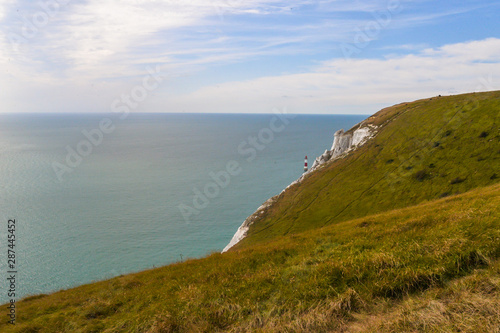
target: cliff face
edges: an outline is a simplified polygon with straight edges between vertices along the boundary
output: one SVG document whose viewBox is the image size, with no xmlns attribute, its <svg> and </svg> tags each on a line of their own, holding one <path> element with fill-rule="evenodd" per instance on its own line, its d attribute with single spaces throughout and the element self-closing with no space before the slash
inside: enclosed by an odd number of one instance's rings
<svg viewBox="0 0 500 333">
<path fill-rule="evenodd" d="M 226 252 L 232 247 L 242 240 L 246 235 L 249 229 L 250 225 L 254 223 L 256 219 L 266 211 L 268 207 L 270 207 L 275 200 L 277 196 L 276 196 L 269 199 L 262 205 L 256 210 L 256 212 L 249 216 L 242 224 L 238 229 L 231 240 L 229 244 L 223 249 L 222 253 Z"/>
<path fill-rule="evenodd" d="M 320 156 L 315 160 L 312 166 L 310 171 L 314 170 L 319 166 L 329 161 L 338 157 L 347 152 L 360 146 L 366 142 L 369 138 L 373 137 L 376 132 L 376 127 L 370 124 L 365 126 L 363 126 L 363 123 L 356 125 L 357 129 L 346 132 L 342 129 L 334 133 L 334 140 L 332 145 L 331 150 L 327 150 Z"/>
<path fill-rule="evenodd" d="M 331 150 L 327 150 L 320 156 L 316 158 L 310 170 L 303 174 L 299 179 L 295 181 L 279 194 L 281 194 L 288 190 L 292 186 L 301 182 L 305 176 L 316 170 L 319 166 L 337 158 L 341 158 L 343 154 L 355 149 L 363 144 L 376 133 L 376 126 L 369 124 L 364 126 L 362 122 L 346 132 L 342 129 L 334 133 L 334 138 Z M 248 217 L 238 229 L 228 245 L 224 248 L 222 252 L 225 252 L 242 240 L 246 236 L 250 226 L 277 200 L 278 196 L 276 196 L 271 198 L 258 208 L 255 213 Z"/>
</svg>

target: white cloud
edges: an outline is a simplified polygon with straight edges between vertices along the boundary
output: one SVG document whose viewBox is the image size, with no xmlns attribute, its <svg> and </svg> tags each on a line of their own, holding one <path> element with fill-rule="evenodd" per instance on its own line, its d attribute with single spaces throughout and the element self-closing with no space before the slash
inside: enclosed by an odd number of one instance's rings
<svg viewBox="0 0 500 333">
<path fill-rule="evenodd" d="M 16 2 L 14 1 L 16 0 L 0 0 L 0 21 L 2 21 L 5 17 L 8 10 L 9 6 Z"/>
<path fill-rule="evenodd" d="M 36 32 L 27 39 L 23 33 L 27 21 L 33 23 L 33 16 L 45 12 L 36 4 L 23 8 L 18 18 L 14 18 L 3 37 L 2 54 L 17 58 L 20 66 L 30 68 L 30 73 L 41 71 L 56 77 L 77 78 L 81 81 L 86 80 L 128 77 L 138 73 L 136 66 L 144 66 L 153 57 L 157 63 L 172 65 L 175 61 L 171 55 L 179 56 L 193 54 L 191 50 L 195 48 L 200 49 L 195 62 L 208 63 L 202 57 L 213 58 L 217 54 L 228 54 L 228 41 L 223 45 L 216 40 L 224 37 L 224 32 L 217 28 L 217 24 L 223 25 L 224 17 L 251 13 L 255 15 L 264 15 L 280 9 L 280 1 L 264 0 L 251 2 L 230 0 L 194 0 L 189 2 L 178 0 L 161 1 L 157 0 L 125 0 L 121 1 L 107 0 L 88 0 L 84 2 L 72 2 L 60 7 L 47 23 L 37 27 Z M 21 52 L 15 52 L 9 42 L 13 34 L 24 40 L 20 44 Z M 242 54 L 242 47 L 234 52 Z M 184 64 L 185 60 L 181 58 L 180 65 Z M 37 69 L 38 64 L 44 67 Z"/>
<path fill-rule="evenodd" d="M 424 51 L 424 54 L 431 56 L 448 57 L 460 57 L 466 61 L 496 61 L 499 59 L 500 51 L 500 44 L 496 38 L 492 38 L 484 40 L 453 44 L 444 46 L 438 49 L 428 49 Z"/>
<path fill-rule="evenodd" d="M 352 60 L 336 59 L 326 62 L 320 67 L 309 73 L 278 76 L 261 78 L 244 82 L 233 82 L 207 87 L 183 96 L 173 96 L 162 102 L 173 110 L 185 109 L 215 112 L 232 112 L 236 109 L 248 112 L 269 112 L 274 107 L 287 106 L 296 112 L 307 113 L 371 113 L 378 110 L 370 108 L 376 105 L 387 105 L 441 94 L 445 95 L 478 90 L 500 89 L 500 78 L 492 76 L 492 73 L 500 73 L 500 39 L 491 39 L 448 45 L 434 49 L 427 49 L 420 53 L 386 59 L 360 59 Z M 489 76 L 492 80 L 488 85 L 480 84 Z"/>
<path fill-rule="evenodd" d="M 344 112 L 330 107 L 336 104 L 345 106 L 347 111 L 361 111 L 349 104 L 353 99 L 361 106 L 371 101 L 385 103 L 389 91 L 401 91 L 406 85 L 421 97 L 424 85 L 429 93 L 447 86 L 451 89 L 476 73 L 481 76 L 486 67 L 497 68 L 498 43 L 496 39 L 451 45 L 419 52 L 426 46 L 412 46 L 411 41 L 405 41 L 406 47 L 394 45 L 394 49 L 415 53 L 410 56 L 383 60 L 332 60 L 317 68 L 310 68 L 313 54 L 331 52 L 342 42 L 351 42 L 356 30 L 374 19 L 369 13 L 386 9 L 388 1 L 384 0 L 370 2 L 343 0 L 327 1 L 299 0 L 286 2 L 282 0 L 195 0 L 191 1 L 165 0 L 87 0 L 69 2 L 22 44 L 19 52 L 14 51 L 9 41 L 9 33 L 22 34 L 23 21 L 18 17 L 5 18 L 0 34 L 0 87 L 4 109 L 29 111 L 68 110 L 75 104 L 84 109 L 106 111 L 111 100 L 141 80 L 147 65 L 160 65 L 166 76 L 176 76 L 180 73 L 200 73 L 206 68 L 258 59 L 267 56 L 308 55 L 309 62 L 299 65 L 309 73 L 270 77 L 241 82 L 232 82 L 204 88 L 187 95 L 173 96 L 166 90 L 157 92 L 159 100 L 172 111 L 186 110 L 233 111 L 241 105 L 254 112 L 268 112 L 271 105 L 293 104 L 302 112 Z M 465 11 L 458 8 L 434 14 L 406 12 L 393 16 L 390 24 L 383 29 L 398 29 Z M 41 10 L 38 3 L 19 2 L 16 6 L 27 20 Z M 0 0 L 0 17 L 14 4 L 15 0 Z M 422 1 L 401 1 L 404 10 Z M 448 64 L 455 64 L 454 70 L 444 70 Z M 420 82 L 420 88 L 415 90 L 412 82 Z M 165 111 L 158 103 L 156 110 Z M 482 64 L 477 61 L 488 61 L 492 64 Z M 462 76 L 455 69 L 464 69 Z"/>
<path fill-rule="evenodd" d="M 52 75 L 57 81 L 62 77 L 84 80 L 124 78 L 137 74 L 137 66 L 144 66 L 152 57 L 160 64 L 187 66 L 186 55 L 194 64 L 207 63 L 216 59 L 240 59 L 246 54 L 252 58 L 258 49 L 268 55 L 273 48 L 276 53 L 283 52 L 284 44 L 291 53 L 307 52 L 313 48 L 303 46 L 328 42 L 350 42 L 353 32 L 374 18 L 360 19 L 335 17 L 326 19 L 299 20 L 300 24 L 293 24 L 287 19 L 300 17 L 304 11 L 309 14 L 314 13 L 369 12 L 387 10 L 389 1 L 380 0 L 368 3 L 342 0 L 326 1 L 298 0 L 294 1 L 272 0 L 256 0 L 251 2 L 240 0 L 195 0 L 191 1 L 173 0 L 166 1 L 154 0 L 125 0 L 121 1 L 107 0 L 89 0 L 82 2 L 69 2 L 59 8 L 46 25 L 40 27 L 34 37 L 28 39 L 20 54 L 9 54 L 17 58 L 21 66 L 29 69 L 30 74 Z M 249 14 L 253 16 L 268 16 L 285 18 L 284 23 L 276 23 L 274 19 L 259 23 L 239 18 Z M 39 4 L 21 7 L 22 16 L 29 20 L 42 10 Z M 394 17 L 392 27 L 396 28 L 400 21 L 417 23 L 421 16 L 409 15 Z M 20 35 L 24 23 L 18 18 L 9 30 Z M 194 58 L 191 49 L 198 49 L 199 53 Z M 0 5 L 12 0 L 0 0 Z M 412 1 L 401 1 L 403 6 Z M 216 40 L 226 38 L 223 44 Z"/>
</svg>

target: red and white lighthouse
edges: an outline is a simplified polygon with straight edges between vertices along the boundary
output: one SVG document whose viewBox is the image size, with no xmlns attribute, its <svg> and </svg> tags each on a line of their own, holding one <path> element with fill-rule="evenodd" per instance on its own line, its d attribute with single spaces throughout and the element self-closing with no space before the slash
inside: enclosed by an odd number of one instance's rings
<svg viewBox="0 0 500 333">
<path fill-rule="evenodd" d="M 307 155 L 305 156 L 304 169 L 304 173 L 308 171 L 308 162 Z"/>
</svg>

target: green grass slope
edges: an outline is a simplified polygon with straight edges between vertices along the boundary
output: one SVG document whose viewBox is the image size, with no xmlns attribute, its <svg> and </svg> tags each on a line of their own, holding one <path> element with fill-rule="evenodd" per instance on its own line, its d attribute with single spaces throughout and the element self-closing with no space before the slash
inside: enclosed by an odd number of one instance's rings
<svg viewBox="0 0 500 333">
<path fill-rule="evenodd" d="M 17 326 L 9 326 L 6 319 L 0 321 L 1 332 L 247 332 L 414 331 L 493 331 L 500 329 L 498 302 L 500 298 L 500 183 L 423 204 L 343 222 L 293 235 L 279 237 L 265 244 L 256 244 L 245 249 L 185 262 L 46 295 L 36 296 L 17 302 Z"/>
<path fill-rule="evenodd" d="M 234 248 L 243 248 L 248 245 L 273 239 L 277 236 L 295 233 L 351 219 L 420 203 L 429 200 L 465 192 L 471 189 L 496 183 L 500 177 L 500 135 L 499 131 L 500 109 L 500 91 L 424 99 L 410 103 L 403 103 L 383 110 L 367 119 L 366 123 L 379 126 L 378 135 L 344 158 L 335 161 L 308 176 L 304 181 L 278 196 L 276 201 L 266 213 L 262 214 L 250 228 L 246 237 Z"/>
<path fill-rule="evenodd" d="M 280 195 L 271 207 L 251 228 L 248 236 L 232 251 L 95 283 L 52 294 L 29 297 L 17 303 L 17 322 L 15 326 L 7 324 L 7 315 L 0 323 L 0 332 L 316 332 L 341 331 L 356 332 L 475 331 L 494 332 L 500 330 L 500 144 L 498 123 L 500 111 L 500 91 L 429 99 L 386 108 L 366 121 L 380 127 L 377 136 L 344 158 L 329 163 Z"/>
</svg>

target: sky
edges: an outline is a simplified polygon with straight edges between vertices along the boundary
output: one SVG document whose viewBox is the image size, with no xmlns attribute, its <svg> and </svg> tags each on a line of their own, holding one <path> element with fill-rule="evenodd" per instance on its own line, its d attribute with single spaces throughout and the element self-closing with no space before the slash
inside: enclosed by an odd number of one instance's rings
<svg viewBox="0 0 500 333">
<path fill-rule="evenodd" d="M 0 113 L 64 113 L 119 112 L 125 108 L 133 112 L 212 113 L 270 113 L 277 109 L 293 113 L 316 114 L 371 114 L 386 106 L 434 96 L 500 89 L 500 1 L 371 0 L 252 0 L 85 0 L 0 0 Z"/>
</svg>

